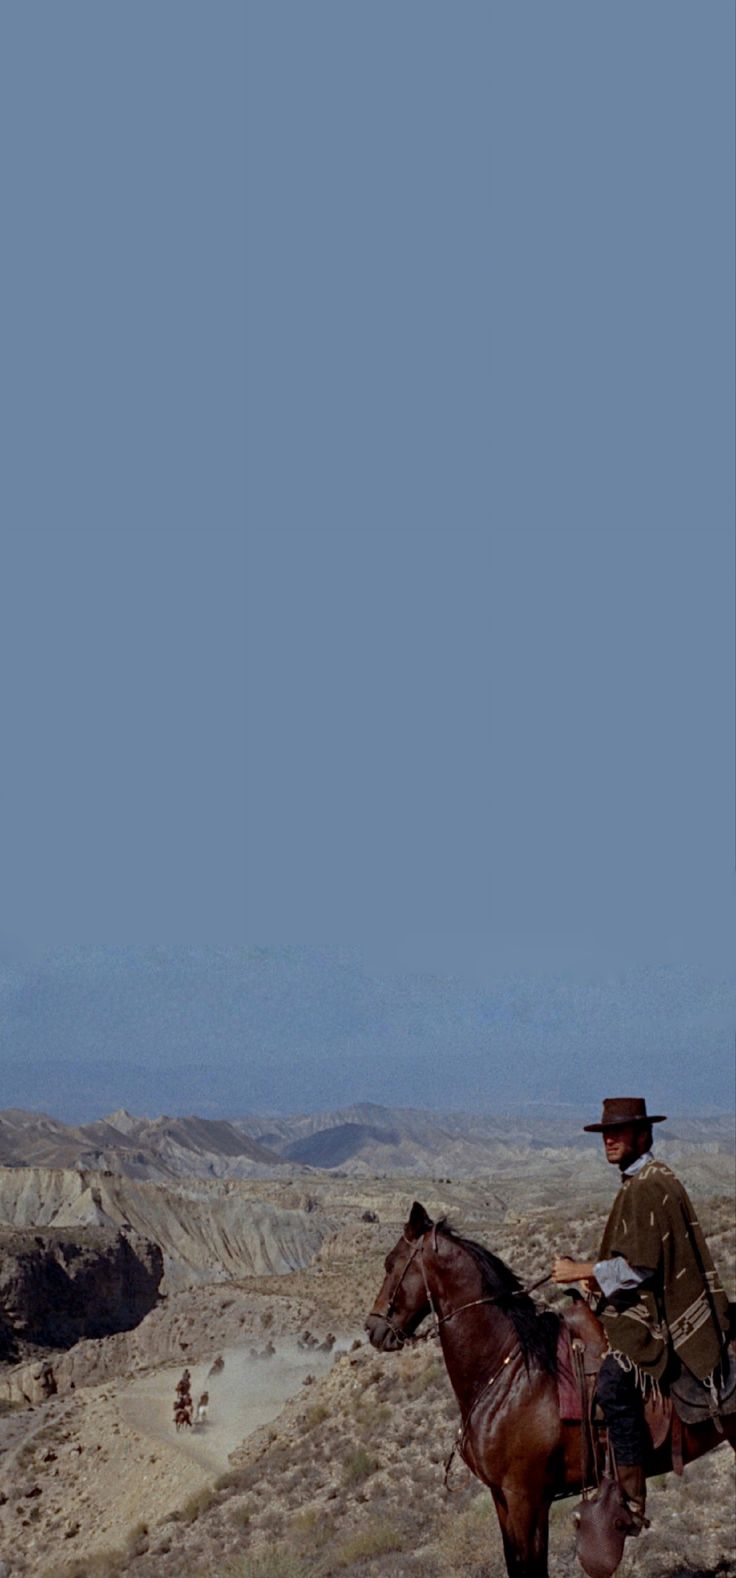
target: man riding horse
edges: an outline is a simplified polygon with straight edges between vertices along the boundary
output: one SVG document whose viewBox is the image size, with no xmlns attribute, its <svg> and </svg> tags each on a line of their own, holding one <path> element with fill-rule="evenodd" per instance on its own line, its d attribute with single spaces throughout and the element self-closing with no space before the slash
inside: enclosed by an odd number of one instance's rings
<svg viewBox="0 0 736 1578">
<path fill-rule="evenodd" d="M 648 1387 L 664 1387 L 685 1369 L 709 1390 L 716 1412 L 718 1379 L 727 1341 L 728 1305 L 688 1194 L 670 1169 L 652 1155 L 652 1124 L 667 1120 L 662 1115 L 648 1115 L 643 1098 L 619 1097 L 604 1100 L 601 1122 L 585 1125 L 585 1132 L 602 1133 L 607 1162 L 620 1168 L 621 1186 L 612 1206 L 597 1262 L 577 1262 L 563 1255 L 553 1262 L 552 1279 L 560 1285 L 582 1281 L 588 1292 L 599 1295 L 597 1307 L 609 1343 L 597 1384 L 597 1396 L 607 1425 L 621 1485 L 632 1520 L 632 1534 L 644 1526 L 646 1434 L 642 1402 Z"/>
</svg>

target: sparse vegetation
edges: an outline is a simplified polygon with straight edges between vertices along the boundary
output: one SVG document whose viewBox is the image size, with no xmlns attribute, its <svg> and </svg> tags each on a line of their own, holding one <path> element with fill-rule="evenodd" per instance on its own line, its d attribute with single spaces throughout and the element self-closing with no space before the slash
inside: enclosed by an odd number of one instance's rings
<svg viewBox="0 0 736 1578">
<path fill-rule="evenodd" d="M 324 1403 L 317 1403 L 308 1409 L 304 1416 L 303 1425 L 304 1432 L 308 1433 L 324 1422 L 329 1416 L 329 1410 Z"/>
<path fill-rule="evenodd" d="M 117 1578 L 122 1571 L 126 1558 L 125 1552 L 108 1551 L 67 1560 L 59 1574 L 59 1578 Z"/>
<path fill-rule="evenodd" d="M 331 1568 L 341 1571 L 360 1562 L 399 1551 L 404 1548 L 405 1538 L 395 1527 L 377 1522 L 375 1526 L 360 1530 L 337 1546 L 330 1563 Z"/>
<path fill-rule="evenodd" d="M 92 1578 L 259 1578 L 506 1578 L 500 1536 L 490 1496 L 456 1461 L 449 1496 L 443 1489 L 443 1462 L 456 1434 L 458 1410 L 436 1345 L 430 1342 L 395 1354 L 378 1355 L 362 1341 L 344 1355 L 306 1392 L 299 1390 L 277 1420 L 244 1443 L 228 1471 L 204 1489 L 148 1505 L 145 1486 L 160 1470 L 147 1442 L 138 1523 L 110 1554 L 71 1554 L 90 1533 L 89 1503 L 73 1507 L 78 1533 L 64 1546 L 63 1487 L 70 1463 L 87 1491 L 103 1456 L 75 1455 L 74 1439 L 36 1413 L 34 1434 L 22 1451 L 22 1491 L 36 1481 L 44 1487 L 22 1536 L 63 1555 L 54 1569 L 30 1565 L 22 1578 Z M 232 1286 L 232 1303 L 218 1291 L 192 1290 L 185 1299 L 172 1298 L 158 1321 L 163 1351 L 180 1362 L 179 1340 L 197 1341 L 192 1309 L 210 1309 L 213 1333 L 204 1350 L 210 1360 L 227 1343 L 221 1338 L 223 1310 L 244 1346 L 267 1329 L 277 1348 L 285 1333 L 355 1331 L 376 1296 L 386 1251 L 396 1239 L 408 1195 L 424 1195 L 433 1211 L 447 1210 L 463 1230 L 489 1244 L 525 1281 L 541 1277 L 558 1247 L 585 1254 L 597 1243 L 605 1213 L 604 1204 L 574 1196 L 569 1211 L 559 1189 L 529 1205 L 523 1182 L 515 1190 L 507 1176 L 503 1186 L 510 1207 L 504 1216 L 490 1190 L 466 1180 L 425 1186 L 400 1180 L 334 1180 L 330 1210 L 347 1225 L 328 1241 L 316 1266 L 282 1277 L 253 1275 Z M 682 1481 L 668 1474 L 650 1483 L 651 1526 L 622 1567 L 619 1577 L 684 1578 L 736 1578 L 731 1527 L 732 1456 L 728 1448 L 687 1469 Z M 551 1578 L 581 1578 L 574 1556 L 573 1501 L 560 1501 L 551 1510 Z M 729 1200 L 710 1199 L 703 1214 L 730 1291 L 734 1261 Z M 125 1438 L 112 1425 L 107 1446 L 126 1472 Z M 0 1509 L 0 1530 L 17 1529 L 16 1496 Z M 366 1199 L 380 1216 L 380 1224 L 359 1224 Z M 541 1298 L 554 1304 L 563 1297 L 547 1289 Z"/>
<path fill-rule="evenodd" d="M 405 1387 L 405 1393 L 408 1399 L 413 1400 L 421 1397 L 430 1390 L 441 1391 L 449 1391 L 449 1385 L 444 1367 L 439 1358 L 433 1358 L 421 1369 L 407 1380 Z"/>
<path fill-rule="evenodd" d="M 223 1578 L 313 1578 L 314 1568 L 299 1558 L 291 1547 L 277 1546 L 272 1549 L 231 1559 L 223 1569 Z"/>
<path fill-rule="evenodd" d="M 374 1473 L 379 1465 L 377 1458 L 362 1447 L 358 1446 L 348 1454 L 345 1460 L 343 1470 L 343 1484 L 351 1487 L 357 1485 Z"/>
<path fill-rule="evenodd" d="M 186 1523 L 193 1523 L 205 1513 L 216 1499 L 216 1490 L 207 1486 L 191 1495 L 180 1510 L 181 1519 Z"/>
</svg>

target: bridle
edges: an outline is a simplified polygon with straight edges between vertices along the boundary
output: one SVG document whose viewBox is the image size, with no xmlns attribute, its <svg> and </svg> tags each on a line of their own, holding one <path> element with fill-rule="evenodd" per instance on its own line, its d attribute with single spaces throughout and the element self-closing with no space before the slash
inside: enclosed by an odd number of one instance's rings
<svg viewBox="0 0 736 1578">
<path fill-rule="evenodd" d="M 488 1295 L 467 1302 L 443 1314 L 438 1312 L 430 1291 L 424 1261 L 424 1248 L 426 1233 L 412 1243 L 402 1231 L 401 1239 L 410 1246 L 410 1252 L 392 1292 L 386 1311 L 371 1310 L 368 1318 L 375 1317 L 384 1321 L 401 1346 L 438 1337 L 440 1327 L 468 1309 L 487 1304 L 498 1304 L 509 1298 L 518 1297 L 529 1294 L 548 1282 L 552 1278 L 549 1274 L 524 1287 Z M 417 1255 L 421 1255 L 420 1263 L 425 1290 L 433 1322 L 428 1331 L 420 1336 L 408 1336 L 392 1321 L 391 1316 L 396 1304 L 398 1292 L 405 1277 Z M 431 1228 L 433 1252 L 438 1254 L 437 1227 L 434 1223 Z"/>
<path fill-rule="evenodd" d="M 402 1231 L 401 1239 L 410 1246 L 410 1251 L 390 1298 L 386 1312 L 372 1310 L 369 1314 L 385 1322 L 401 1347 L 431 1338 L 438 1338 L 440 1327 L 465 1311 L 486 1304 L 497 1304 L 506 1299 L 530 1294 L 552 1278 L 549 1274 L 524 1287 L 484 1296 L 467 1302 L 443 1314 L 438 1312 L 429 1288 L 424 1258 L 425 1233 L 412 1243 Z M 418 1255 L 426 1294 L 433 1322 L 428 1331 L 418 1336 L 406 1336 L 391 1318 L 400 1287 L 412 1264 Z M 465 1461 L 465 1452 L 472 1419 L 478 1405 L 503 1374 L 520 1350 L 518 1337 L 497 1368 L 478 1390 L 461 1424 L 456 1441 L 445 1464 L 445 1486 L 449 1488 L 449 1475 L 452 1462 L 456 1453 Z M 438 1254 L 436 1223 L 431 1228 L 433 1251 Z"/>
<path fill-rule="evenodd" d="M 410 1267 L 417 1255 L 421 1252 L 423 1258 L 423 1237 L 415 1241 L 393 1290 L 385 1313 L 374 1309 L 370 1311 L 369 1319 L 374 1316 L 386 1322 L 389 1328 L 402 1347 L 408 1343 L 417 1340 L 403 1332 L 391 1319 L 391 1315 L 395 1307 L 397 1296 L 402 1283 Z M 423 1278 L 430 1303 L 430 1307 L 433 1311 L 432 1299 L 428 1289 L 423 1259 L 422 1257 L 422 1268 Z M 401 1239 L 411 1246 L 411 1242 L 402 1231 Z"/>
</svg>

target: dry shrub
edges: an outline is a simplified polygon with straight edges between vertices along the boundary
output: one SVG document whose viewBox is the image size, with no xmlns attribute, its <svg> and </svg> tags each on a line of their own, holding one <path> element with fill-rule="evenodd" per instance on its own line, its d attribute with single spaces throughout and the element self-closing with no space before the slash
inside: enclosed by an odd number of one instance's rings
<svg viewBox="0 0 736 1578">
<path fill-rule="evenodd" d="M 405 1396 L 412 1400 L 418 1399 L 434 1388 L 445 1390 L 447 1383 L 444 1366 L 438 1358 L 433 1358 L 416 1374 L 406 1380 L 404 1388 Z"/>
<path fill-rule="evenodd" d="M 343 1483 L 351 1488 L 360 1483 L 374 1473 L 380 1465 L 377 1459 L 362 1446 L 358 1446 L 346 1456 L 343 1467 Z"/>
<path fill-rule="evenodd" d="M 329 1408 L 323 1404 L 317 1403 L 308 1409 L 304 1416 L 302 1424 L 304 1433 L 308 1433 L 329 1418 L 330 1414 Z"/>
<path fill-rule="evenodd" d="M 226 1564 L 221 1570 L 223 1578 L 312 1578 L 313 1570 L 296 1556 L 292 1548 L 282 1545 L 251 1554 L 246 1554 Z"/>
<path fill-rule="evenodd" d="M 479 1578 L 488 1572 L 492 1541 L 497 1530 L 490 1493 L 477 1495 L 465 1512 L 449 1515 L 439 1535 L 438 1544 L 449 1570 Z M 505 1569 L 502 1557 L 498 1573 Z"/>
<path fill-rule="evenodd" d="M 389 1525 L 378 1524 L 374 1526 L 360 1530 L 339 1545 L 330 1558 L 330 1566 L 332 1570 L 340 1571 L 353 1565 L 357 1562 L 369 1560 L 403 1550 L 405 1541 L 400 1532 Z"/>
<path fill-rule="evenodd" d="M 217 1498 L 215 1489 L 209 1486 L 205 1486 L 190 1496 L 180 1510 L 180 1519 L 186 1523 L 193 1523 L 204 1513 L 208 1511 Z"/>
<path fill-rule="evenodd" d="M 250 1489 L 253 1482 L 253 1465 L 233 1469 L 227 1471 L 217 1478 L 215 1485 L 216 1491 L 241 1491 Z"/>
<path fill-rule="evenodd" d="M 238 1500 L 234 1506 L 230 1509 L 230 1516 L 233 1527 L 242 1530 L 248 1529 L 253 1517 L 253 1509 L 250 1503 L 243 1500 Z"/>
<path fill-rule="evenodd" d="M 306 1549 L 311 1557 L 319 1555 L 329 1546 L 335 1535 L 335 1519 L 321 1506 L 314 1506 L 305 1509 L 292 1519 L 289 1534 L 299 1548 Z"/>
<path fill-rule="evenodd" d="M 279 1538 L 283 1533 L 285 1520 L 285 1515 L 281 1508 L 275 1506 L 267 1508 L 260 1516 L 259 1521 L 260 1530 L 267 1533 L 275 1538 Z"/>
<path fill-rule="evenodd" d="M 122 1551 L 103 1551 L 83 1557 L 75 1557 L 66 1562 L 61 1570 L 64 1578 L 116 1578 L 122 1573 L 124 1559 Z"/>
<path fill-rule="evenodd" d="M 355 1403 L 352 1410 L 355 1423 L 364 1435 L 370 1436 L 383 1430 L 392 1418 L 392 1411 L 388 1403 L 374 1402 L 360 1398 Z"/>
</svg>

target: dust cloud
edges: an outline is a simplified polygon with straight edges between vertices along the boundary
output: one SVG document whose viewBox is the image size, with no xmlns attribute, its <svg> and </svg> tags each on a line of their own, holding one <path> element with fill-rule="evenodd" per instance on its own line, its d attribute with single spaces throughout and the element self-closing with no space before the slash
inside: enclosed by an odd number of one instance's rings
<svg viewBox="0 0 736 1578">
<path fill-rule="evenodd" d="M 191 1389 L 195 1413 L 200 1394 L 209 1392 L 208 1417 L 204 1423 L 176 1432 L 172 1416 L 176 1384 L 182 1373 L 182 1366 L 169 1367 L 130 1383 L 119 1399 L 124 1418 L 142 1435 L 165 1444 L 212 1472 L 221 1473 L 229 1467 L 229 1455 L 251 1433 L 274 1420 L 288 1400 L 301 1390 L 308 1375 L 318 1379 L 331 1369 L 336 1356 L 350 1346 L 353 1334 L 339 1339 L 331 1353 L 300 1349 L 295 1340 L 278 1343 L 274 1356 L 254 1358 L 245 1346 L 221 1350 L 225 1368 L 215 1375 L 209 1374 L 211 1362 L 191 1366 Z"/>
</svg>

